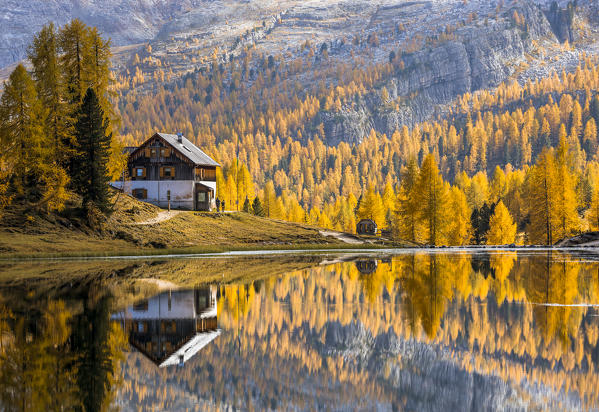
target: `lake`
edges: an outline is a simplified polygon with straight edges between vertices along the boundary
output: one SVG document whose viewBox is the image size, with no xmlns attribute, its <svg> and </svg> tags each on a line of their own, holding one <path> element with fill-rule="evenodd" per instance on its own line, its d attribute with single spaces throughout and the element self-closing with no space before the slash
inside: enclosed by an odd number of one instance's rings
<svg viewBox="0 0 599 412">
<path fill-rule="evenodd" d="M 598 410 L 599 256 L 591 251 L 523 250 L 438 250 L 389 253 L 313 253 L 272 256 L 246 256 L 107 260 L 0 262 L 0 409 L 9 411 L 84 410 L 155 410 L 182 411 L 243 410 L 402 411 L 521 410 Z"/>
</svg>

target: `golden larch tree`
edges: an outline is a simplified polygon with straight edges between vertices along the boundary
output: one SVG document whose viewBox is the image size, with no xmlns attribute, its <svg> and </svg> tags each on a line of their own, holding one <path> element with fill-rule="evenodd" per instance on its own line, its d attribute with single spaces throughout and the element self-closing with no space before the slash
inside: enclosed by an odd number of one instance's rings
<svg viewBox="0 0 599 412">
<path fill-rule="evenodd" d="M 496 205 L 493 215 L 491 217 L 489 224 L 489 229 L 487 233 L 487 244 L 494 245 L 498 245 L 511 244 L 515 242 L 517 230 L 517 226 L 514 222 L 507 208 L 501 200 Z"/>
<path fill-rule="evenodd" d="M 445 241 L 444 233 L 449 222 L 448 193 L 448 189 L 441 176 L 435 158 L 433 154 L 428 154 L 424 158 L 415 190 L 417 200 L 418 200 L 420 215 L 423 225 L 423 230 L 426 234 L 425 238 L 427 243 L 433 245 L 439 245 Z"/>
<path fill-rule="evenodd" d="M 529 243 L 540 243 L 550 245 L 555 241 L 555 222 L 554 213 L 556 192 L 557 188 L 554 157 L 551 150 L 545 148 L 539 157 L 535 166 L 530 170 L 528 178 L 529 192 L 529 215 L 530 221 L 528 229 Z"/>
</svg>

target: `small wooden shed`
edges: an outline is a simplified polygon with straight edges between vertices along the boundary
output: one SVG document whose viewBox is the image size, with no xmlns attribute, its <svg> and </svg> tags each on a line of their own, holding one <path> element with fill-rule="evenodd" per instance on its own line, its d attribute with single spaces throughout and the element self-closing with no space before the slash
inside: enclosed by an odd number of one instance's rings
<svg viewBox="0 0 599 412">
<path fill-rule="evenodd" d="M 376 235 L 378 229 L 377 225 L 375 221 L 371 219 L 363 219 L 358 222 L 356 229 L 356 233 L 360 235 Z"/>
</svg>

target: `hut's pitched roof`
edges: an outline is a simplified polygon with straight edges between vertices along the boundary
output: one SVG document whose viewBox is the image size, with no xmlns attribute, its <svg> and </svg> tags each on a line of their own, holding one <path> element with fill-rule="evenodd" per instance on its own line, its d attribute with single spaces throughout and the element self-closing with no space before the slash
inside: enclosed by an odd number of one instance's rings
<svg viewBox="0 0 599 412">
<path fill-rule="evenodd" d="M 182 135 L 180 143 L 179 141 L 179 136 L 175 134 L 155 133 L 160 137 L 166 141 L 197 166 L 220 166 L 220 164 L 215 161 L 190 141 Z"/>
</svg>

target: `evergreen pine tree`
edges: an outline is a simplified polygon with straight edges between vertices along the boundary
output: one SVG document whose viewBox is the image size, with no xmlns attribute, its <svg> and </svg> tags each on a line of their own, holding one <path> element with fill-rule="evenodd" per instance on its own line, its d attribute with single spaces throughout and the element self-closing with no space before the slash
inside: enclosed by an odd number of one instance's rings
<svg viewBox="0 0 599 412">
<path fill-rule="evenodd" d="M 491 204 L 490 207 L 486 202 L 479 208 L 474 210 L 471 216 L 471 222 L 473 229 L 473 239 L 476 244 L 485 244 L 487 237 L 487 233 L 490 227 L 490 219 L 494 212 L 495 204 Z"/>
<path fill-rule="evenodd" d="M 243 212 L 250 213 L 252 212 L 251 207 L 251 205 L 248 197 L 246 196 L 243 206 Z"/>
<path fill-rule="evenodd" d="M 264 217 L 265 215 L 264 208 L 263 210 L 262 204 L 258 196 L 256 196 L 253 201 L 252 206 L 253 214 L 257 216 Z"/>
<path fill-rule="evenodd" d="M 79 110 L 75 127 L 76 147 L 79 153 L 74 162 L 74 171 L 73 184 L 74 188 L 83 198 L 83 206 L 89 211 L 94 206 L 104 213 L 109 213 L 111 209 L 108 184 L 110 180 L 107 168 L 111 138 L 111 134 L 108 130 L 108 124 L 95 92 L 89 87 Z"/>
</svg>

